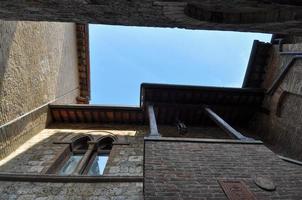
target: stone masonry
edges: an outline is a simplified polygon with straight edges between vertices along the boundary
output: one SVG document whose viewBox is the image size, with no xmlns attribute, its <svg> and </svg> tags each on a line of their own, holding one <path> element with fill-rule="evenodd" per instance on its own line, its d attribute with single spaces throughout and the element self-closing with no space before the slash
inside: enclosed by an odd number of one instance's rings
<svg viewBox="0 0 302 200">
<path fill-rule="evenodd" d="M 268 0 L 234 0 L 230 1 L 218 0 L 205 0 L 201 1 L 195 0 L 134 0 L 130 1 L 118 0 L 110 0 L 106 1 L 94 0 L 64 0 L 42 1 L 21 1 L 3 0 L 0 6 L 0 18 L 8 20 L 59 21 L 66 22 L 91 23 L 95 23 L 117 25 L 142 26 L 163 27 L 173 27 L 193 29 L 227 30 L 238 31 L 262 32 L 279 33 L 297 33 L 301 34 L 302 17 L 301 12 L 301 3 L 296 1 Z"/>
<path fill-rule="evenodd" d="M 77 88 L 79 84 L 78 80 L 76 35 L 75 24 L 69 23 L 49 23 L 0 21 L 0 44 L 1 42 L 0 54 L 0 126 L 50 101 L 60 98 L 57 103 L 75 103 L 75 99 L 78 94 Z M 64 95 L 68 95 L 61 98 Z"/>
<path fill-rule="evenodd" d="M 0 200 L 64 200 L 143 200 L 142 191 L 143 187 L 142 183 L 51 183 L 29 182 L 1 182 L 0 191 Z"/>
<path fill-rule="evenodd" d="M 13 151 L 22 144 L 37 133 L 44 129 L 49 121 L 48 108 L 46 104 L 51 103 L 63 104 L 70 103 L 76 103 L 76 98 L 79 94 L 78 66 L 77 51 L 76 28 L 75 24 L 69 23 L 23 22 L 25 21 L 0 21 L 0 124 L 0 158 L 3 158 Z"/>
<path fill-rule="evenodd" d="M 81 134 L 102 135 L 107 135 L 110 133 L 127 142 L 125 145 L 114 145 L 111 151 L 109 160 L 104 172 L 104 175 L 115 176 L 123 176 L 127 175 L 138 176 L 142 176 L 143 172 L 143 137 L 146 132 L 146 127 L 117 126 L 107 125 L 89 127 L 89 125 L 82 125 L 80 126 L 70 125 L 70 127 L 65 129 L 58 129 L 54 125 L 50 129 L 46 129 L 36 135 L 27 141 L 9 156 L 0 161 L 0 172 L 11 173 L 29 173 L 38 174 L 43 172 L 50 167 L 57 155 L 60 154 L 65 144 L 54 144 L 54 142 L 60 141 L 69 134 L 72 134 L 69 137 Z"/>
<path fill-rule="evenodd" d="M 1 173 L 34 174 L 43 174 L 54 161 L 56 156 L 61 153 L 64 144 L 54 144 L 54 142 L 61 141 L 67 137 L 75 136 L 80 134 L 103 135 L 113 134 L 119 139 L 127 143 L 119 144 L 113 146 L 103 176 L 143 176 L 143 137 L 147 131 L 146 127 L 138 126 L 129 126 L 123 125 L 119 126 L 107 125 L 79 125 L 71 124 L 66 126 L 58 124 L 44 130 L 33 137 L 26 142 L 6 158 L 0 161 L 0 169 Z M 13 199 L 37 199 L 41 200 L 60 199 L 87 199 L 92 200 L 96 199 L 111 200 L 134 200 L 143 199 L 142 194 L 143 184 L 139 182 L 107 183 L 52 183 L 30 182 L 8 182 L 2 181 L 0 185 L 0 200 Z"/>
<path fill-rule="evenodd" d="M 261 137 L 275 152 L 295 159 L 302 160 L 302 151 L 301 147 L 302 139 L 302 71 L 301 64 L 302 66 L 302 59 L 297 59 L 281 83 L 276 91 L 272 96 L 268 95 L 266 97 L 263 105 L 266 109 L 270 110 L 270 114 L 258 113 L 255 117 L 254 122 L 250 124 L 251 129 Z M 266 68 L 266 73 L 262 87 L 268 89 L 276 78 L 285 67 L 289 63 L 293 56 L 291 55 L 280 55 L 278 45 L 274 45 L 271 50 L 271 56 L 268 60 L 268 64 Z M 302 43 L 298 41 L 293 44 L 283 44 L 283 52 L 302 52 Z"/>
</svg>

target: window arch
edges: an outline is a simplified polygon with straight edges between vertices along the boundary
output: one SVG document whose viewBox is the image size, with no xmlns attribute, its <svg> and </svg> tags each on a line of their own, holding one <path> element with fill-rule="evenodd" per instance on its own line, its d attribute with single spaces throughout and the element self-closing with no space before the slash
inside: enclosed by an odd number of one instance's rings
<svg viewBox="0 0 302 200">
<path fill-rule="evenodd" d="M 108 136 L 102 138 L 97 141 L 95 147 L 96 149 L 93 154 L 92 157 L 85 170 L 85 174 L 93 176 L 102 175 L 104 172 L 106 165 L 107 161 L 108 161 L 111 149 L 112 149 L 113 143 L 115 141 L 112 137 Z"/>
<path fill-rule="evenodd" d="M 91 135 L 80 135 L 80 136 L 73 137 L 64 150 L 58 157 L 53 164 L 47 171 L 46 173 L 51 174 L 56 174 L 64 176 L 71 175 L 86 175 L 97 176 L 102 175 L 106 166 L 113 144 L 117 139 L 114 135 L 103 136 L 95 140 Z"/>
<path fill-rule="evenodd" d="M 92 136 L 88 135 L 79 135 L 81 136 L 77 136 L 73 138 L 72 139 L 71 146 L 71 150 L 74 151 L 86 151 L 88 148 L 88 144 L 89 142 L 94 140 Z"/>
<path fill-rule="evenodd" d="M 64 163 L 60 164 L 63 165 L 59 168 L 58 172 L 58 175 L 67 175 L 78 174 L 79 166 L 82 162 L 89 148 L 89 142 L 93 141 L 93 138 L 89 135 L 81 135 L 73 138 L 72 137 L 72 141 L 70 145 L 70 152 L 68 157 L 69 158 L 64 160 Z"/>
</svg>

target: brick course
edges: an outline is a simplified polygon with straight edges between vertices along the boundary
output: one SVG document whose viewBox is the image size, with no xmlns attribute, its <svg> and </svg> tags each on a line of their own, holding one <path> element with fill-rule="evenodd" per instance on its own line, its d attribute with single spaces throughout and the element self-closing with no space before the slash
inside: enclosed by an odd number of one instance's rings
<svg viewBox="0 0 302 200">
<path fill-rule="evenodd" d="M 243 144 L 200 143 L 180 142 L 173 142 L 145 141 L 145 192 L 145 200 L 158 199 L 227 199 L 217 181 L 219 179 L 243 180 L 258 199 L 302 199 L 302 173 L 301 166 L 285 162 L 277 157 L 276 155 L 263 145 Z M 257 187 L 253 182 L 253 177 L 258 175 L 271 178 L 277 186 L 277 190 L 273 192 L 267 192 Z"/>
</svg>

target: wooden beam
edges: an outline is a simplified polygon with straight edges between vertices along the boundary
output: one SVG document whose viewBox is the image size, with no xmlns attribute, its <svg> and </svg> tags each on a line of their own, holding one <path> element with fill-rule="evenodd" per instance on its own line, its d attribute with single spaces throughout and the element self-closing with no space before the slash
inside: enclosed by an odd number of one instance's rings
<svg viewBox="0 0 302 200">
<path fill-rule="evenodd" d="M 254 139 L 246 137 L 236 130 L 226 122 L 218 115 L 212 110 L 208 107 L 205 106 L 204 109 L 206 114 L 221 128 L 233 138 L 235 139 L 244 140 L 254 140 Z"/>
<path fill-rule="evenodd" d="M 161 136 L 159 132 L 158 131 L 156 120 L 156 118 L 153 105 L 149 105 L 147 106 L 149 119 L 150 132 L 149 136 L 154 137 L 159 137 Z"/>
</svg>

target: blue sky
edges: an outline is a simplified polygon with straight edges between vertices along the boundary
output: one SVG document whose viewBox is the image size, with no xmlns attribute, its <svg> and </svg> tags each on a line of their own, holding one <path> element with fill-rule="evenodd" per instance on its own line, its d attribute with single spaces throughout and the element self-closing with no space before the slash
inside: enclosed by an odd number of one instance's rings
<svg viewBox="0 0 302 200">
<path fill-rule="evenodd" d="M 252 45 L 255 39 L 269 42 L 272 36 L 267 34 L 211 31 L 204 31 L 164 28 L 129 27 L 121 26 L 97 25 L 90 25 L 90 49 L 91 71 L 91 104 L 134 105 L 139 105 L 139 100 L 140 84 L 144 82 L 153 83 L 162 83 L 192 85 L 216 86 L 229 87 L 241 87 Z"/>
</svg>

